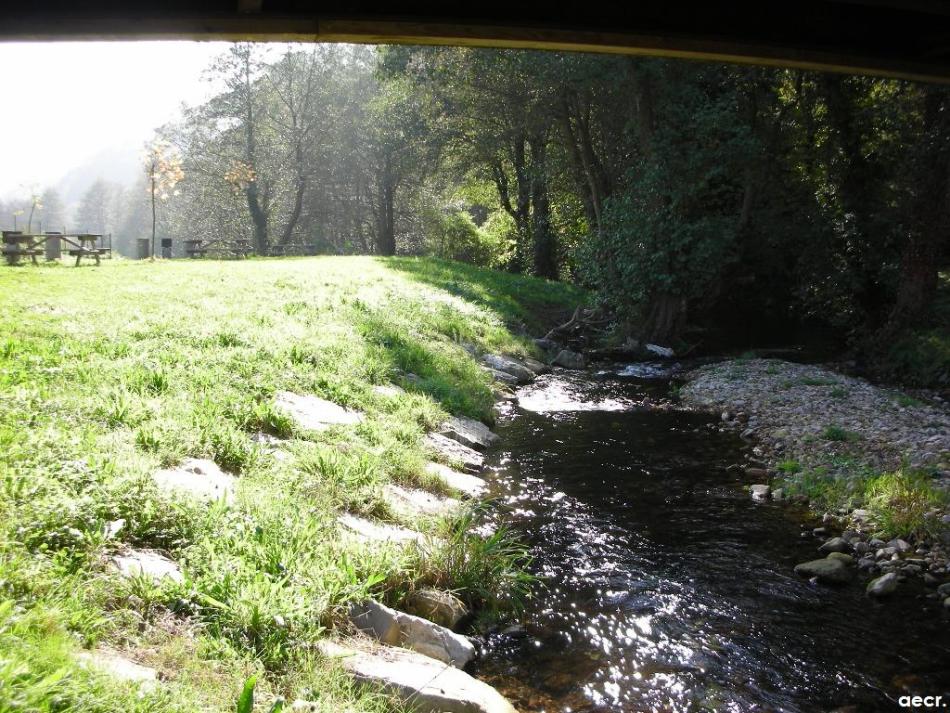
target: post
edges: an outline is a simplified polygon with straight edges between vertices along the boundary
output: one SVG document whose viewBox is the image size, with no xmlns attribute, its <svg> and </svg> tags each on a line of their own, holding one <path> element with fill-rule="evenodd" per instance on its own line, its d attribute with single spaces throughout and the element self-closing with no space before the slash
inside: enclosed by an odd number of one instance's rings
<svg viewBox="0 0 950 713">
<path fill-rule="evenodd" d="M 140 260 L 148 259 L 150 256 L 150 240 L 147 238 L 139 238 L 137 241 L 137 247 L 136 258 Z"/>
<path fill-rule="evenodd" d="M 62 250 L 61 233 L 57 232 L 46 232 L 45 247 L 45 259 L 48 261 L 53 261 L 61 259 L 62 255 Z"/>
</svg>

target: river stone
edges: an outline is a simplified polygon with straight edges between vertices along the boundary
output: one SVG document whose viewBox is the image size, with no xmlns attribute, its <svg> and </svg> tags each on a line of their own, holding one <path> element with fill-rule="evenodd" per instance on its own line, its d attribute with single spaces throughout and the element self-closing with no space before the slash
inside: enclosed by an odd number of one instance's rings
<svg viewBox="0 0 950 713">
<path fill-rule="evenodd" d="M 854 542 L 853 547 L 856 554 L 862 556 L 868 553 L 870 548 L 867 542 L 859 541 L 855 543 Z"/>
<path fill-rule="evenodd" d="M 167 579 L 176 583 L 184 582 L 184 577 L 177 563 L 170 559 L 156 552 L 147 550 L 131 550 L 125 554 L 113 556 L 110 561 L 113 567 L 124 577 L 131 578 L 142 575 L 150 577 L 157 583 Z"/>
<path fill-rule="evenodd" d="M 937 594 L 941 597 L 950 597 L 950 582 L 939 585 L 937 588 Z"/>
<path fill-rule="evenodd" d="M 525 366 L 538 375 L 548 373 L 551 371 L 551 367 L 548 365 L 531 357 L 524 357 L 522 360 Z"/>
<path fill-rule="evenodd" d="M 442 516 L 449 515 L 460 507 L 459 501 L 452 498 L 441 497 L 418 489 L 410 489 L 395 485 L 389 484 L 384 487 L 385 499 L 394 511 L 405 517 L 412 518 L 422 516 Z"/>
<path fill-rule="evenodd" d="M 496 355 L 487 354 L 482 357 L 482 362 L 489 367 L 498 371 L 508 374 L 516 379 L 518 383 L 523 384 L 529 383 L 534 380 L 535 376 L 534 372 L 527 367 L 512 358 Z"/>
<path fill-rule="evenodd" d="M 359 683 L 379 686 L 412 707 L 418 713 L 517 713 L 516 709 L 492 687 L 457 668 L 445 665 L 428 657 L 411 651 L 378 645 L 365 650 L 329 641 L 320 641 L 317 646 L 324 656 L 338 660 L 344 669 Z"/>
<path fill-rule="evenodd" d="M 902 539 L 896 538 L 887 542 L 887 547 L 892 548 L 897 552 L 903 554 L 911 551 L 912 547 L 909 543 Z"/>
<path fill-rule="evenodd" d="M 586 361 L 583 355 L 563 348 L 554 358 L 553 363 L 564 368 L 577 370 L 582 369 L 586 366 Z"/>
<path fill-rule="evenodd" d="M 850 547 L 849 543 L 843 537 L 834 537 L 822 544 L 818 549 L 818 551 L 824 554 L 835 552 L 846 552 Z"/>
<path fill-rule="evenodd" d="M 215 500 L 234 501 L 235 477 L 223 471 L 212 461 L 207 459 L 187 459 L 176 467 L 157 471 L 153 475 L 153 479 L 160 490 L 186 495 L 202 500 L 210 501 Z"/>
<path fill-rule="evenodd" d="M 834 559 L 842 562 L 847 565 L 851 565 L 854 564 L 854 557 L 848 554 L 840 552 L 832 552 L 827 555 L 826 559 Z"/>
<path fill-rule="evenodd" d="M 428 462 L 425 467 L 428 472 L 437 476 L 442 480 L 451 488 L 460 492 L 469 497 L 477 497 L 483 494 L 487 489 L 487 483 L 482 479 L 475 476 L 459 472 L 452 469 L 445 465 L 433 462 Z"/>
<path fill-rule="evenodd" d="M 505 372 L 487 366 L 483 366 L 486 372 L 496 381 L 510 385 L 514 385 L 518 384 L 518 378 Z"/>
<path fill-rule="evenodd" d="M 446 421 L 439 430 L 440 434 L 448 437 L 468 447 L 480 450 L 484 450 L 498 441 L 499 437 L 484 424 L 473 419 L 461 416 L 453 416 Z"/>
<path fill-rule="evenodd" d="M 772 491 L 771 495 L 773 500 L 777 502 L 782 502 L 784 499 L 784 490 L 781 488 L 777 488 Z"/>
<path fill-rule="evenodd" d="M 836 559 L 825 558 L 806 562 L 796 565 L 794 569 L 795 573 L 806 578 L 816 577 L 821 582 L 831 584 L 843 584 L 849 582 L 852 576 L 851 570 L 842 562 Z"/>
<path fill-rule="evenodd" d="M 771 490 L 769 484 L 754 484 L 749 487 L 752 499 L 756 501 L 764 501 L 768 499 Z"/>
<path fill-rule="evenodd" d="M 426 436 L 426 444 L 431 448 L 448 460 L 460 462 L 464 470 L 471 473 L 475 473 L 481 470 L 485 459 L 478 451 L 437 433 L 431 433 Z"/>
<path fill-rule="evenodd" d="M 425 536 L 419 532 L 398 526 L 375 522 L 349 514 L 338 517 L 338 522 L 348 531 L 365 541 L 385 542 L 397 544 L 404 544 L 411 543 L 424 544 Z"/>
<path fill-rule="evenodd" d="M 943 601 L 944 608 L 950 611 L 950 596 Z"/>
<path fill-rule="evenodd" d="M 140 690 L 146 692 L 154 691 L 159 683 L 157 670 L 141 665 L 110 649 L 99 648 L 91 651 L 78 653 L 77 658 L 80 664 L 88 668 L 110 676 L 116 680 L 131 684 L 137 684 Z"/>
<path fill-rule="evenodd" d="M 412 593 L 405 599 L 404 606 L 407 613 L 426 619 L 446 628 L 454 630 L 460 621 L 468 615 L 468 610 L 460 599 L 450 592 L 432 589 L 422 589 Z"/>
<path fill-rule="evenodd" d="M 301 428 L 312 431 L 321 431 L 333 425 L 352 425 L 362 422 L 363 416 L 358 412 L 346 409 L 332 402 L 310 395 L 301 395 L 286 391 L 281 391 L 276 394 L 275 404 L 278 409 L 287 413 Z"/>
<path fill-rule="evenodd" d="M 467 638 L 453 632 L 449 629 L 426 619 L 392 609 L 372 600 L 368 600 L 360 604 L 353 604 L 350 608 L 350 620 L 360 631 L 373 637 L 382 643 L 409 649 L 462 669 L 475 655 L 474 646 Z"/>
<path fill-rule="evenodd" d="M 869 595 L 878 597 L 888 595 L 892 593 L 897 589 L 899 583 L 898 574 L 891 572 L 872 580 L 867 586 L 866 591 Z"/>
</svg>

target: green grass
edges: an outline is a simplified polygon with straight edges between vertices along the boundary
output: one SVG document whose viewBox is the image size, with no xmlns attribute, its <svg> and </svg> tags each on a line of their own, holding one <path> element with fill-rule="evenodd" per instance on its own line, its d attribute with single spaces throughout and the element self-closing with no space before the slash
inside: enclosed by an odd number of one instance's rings
<svg viewBox="0 0 950 713">
<path fill-rule="evenodd" d="M 0 626 L 0 691 L 15 691 L 23 705 L 5 710 L 233 710 L 246 679 L 255 675 L 259 702 L 318 695 L 326 710 L 392 710 L 390 701 L 354 687 L 312 652 L 314 642 L 336 626 L 349 601 L 371 595 L 395 603 L 402 594 L 430 582 L 457 590 L 464 599 L 496 615 L 515 609 L 525 591 L 524 552 L 504 535 L 480 539 L 459 523 L 402 523 L 448 536 L 444 547 L 426 555 L 391 548 L 369 549 L 336 537 L 335 519 L 341 510 L 398 522 L 381 495 L 385 483 L 433 486 L 424 469 L 423 435 L 453 412 L 491 421 L 493 398 L 490 382 L 465 348 L 528 354 L 534 349 L 520 326 L 542 313 L 568 312 L 586 296 L 572 287 L 436 261 L 411 259 L 315 258 L 234 262 L 190 261 L 147 263 L 114 262 L 98 268 L 30 267 L 0 269 L 0 561 L 0 601 L 9 602 Z M 207 506 L 170 499 L 155 489 L 150 473 L 188 457 L 208 457 L 240 477 L 235 504 Z M 140 698 L 74 666 L 74 651 L 98 644 L 136 651 L 142 661 L 177 672 L 157 696 Z M 271 405 L 278 389 L 314 394 L 367 414 L 361 425 L 304 433 Z M 109 554 L 124 546 L 155 548 L 178 560 L 187 576 L 183 584 L 157 586 L 145 580 L 120 581 L 104 566 Z M 258 430 L 287 439 L 292 460 L 277 461 L 250 438 Z M 392 382 L 405 386 L 407 392 L 388 398 L 371 387 Z M 127 521 L 116 541 L 103 536 L 107 521 Z"/>
<path fill-rule="evenodd" d="M 841 442 L 853 442 L 861 439 L 860 434 L 847 430 L 839 426 L 833 424 L 826 427 L 822 432 L 822 436 L 825 440 Z"/>
</svg>

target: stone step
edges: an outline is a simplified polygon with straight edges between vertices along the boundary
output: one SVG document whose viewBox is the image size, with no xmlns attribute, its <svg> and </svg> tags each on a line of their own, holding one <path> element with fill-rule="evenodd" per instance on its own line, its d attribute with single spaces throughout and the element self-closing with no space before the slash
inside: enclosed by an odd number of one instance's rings
<svg viewBox="0 0 950 713">
<path fill-rule="evenodd" d="M 476 476 L 454 470 L 443 464 L 428 461 L 426 465 L 426 470 L 442 479 L 448 486 L 472 498 L 484 495 L 488 488 L 486 481 Z"/>
<path fill-rule="evenodd" d="M 465 637 L 455 633 L 449 629 L 426 619 L 392 609 L 372 600 L 361 603 L 350 606 L 350 620 L 357 629 L 383 643 L 408 649 L 462 669 L 475 655 L 474 645 Z"/>
<path fill-rule="evenodd" d="M 420 545 L 425 544 L 426 538 L 422 533 L 394 525 L 373 521 L 349 514 L 344 514 L 337 519 L 346 531 L 364 541 L 403 544 L 415 543 Z"/>
<path fill-rule="evenodd" d="M 422 516 L 438 517 L 450 515 L 460 509 L 461 503 L 453 498 L 441 497 L 419 489 L 410 489 L 390 484 L 384 487 L 384 496 L 387 502 L 396 513 L 407 518 L 414 518 Z"/>
<path fill-rule="evenodd" d="M 464 470 L 470 473 L 476 473 L 480 471 L 484 462 L 484 457 L 477 451 L 438 433 L 431 433 L 426 436 L 426 444 L 440 455 L 450 461 L 461 463 Z"/>
<path fill-rule="evenodd" d="M 479 450 L 484 450 L 497 442 L 500 438 L 485 425 L 473 419 L 461 416 L 455 416 L 448 419 L 439 429 L 439 433 L 456 441 L 467 447 Z"/>
<path fill-rule="evenodd" d="M 164 492 L 187 496 L 206 501 L 222 500 L 233 503 L 236 480 L 234 476 L 223 471 L 212 460 L 191 458 L 174 467 L 157 471 L 153 474 L 153 479 L 158 488 Z"/>
<path fill-rule="evenodd" d="M 349 642 L 345 644 L 324 640 L 317 645 L 323 655 L 338 662 L 357 682 L 378 687 L 395 696 L 418 713 L 517 713 L 516 709 L 495 689 L 461 670 L 412 651 L 375 644 Z"/>
<path fill-rule="evenodd" d="M 300 428 L 312 431 L 321 431 L 333 425 L 354 425 L 360 423 L 363 419 L 363 415 L 358 412 L 344 408 L 334 403 L 312 395 L 301 395 L 286 391 L 281 391 L 276 393 L 275 406 L 289 415 Z"/>
<path fill-rule="evenodd" d="M 161 582 L 166 579 L 176 583 L 184 582 L 184 576 L 178 564 L 174 561 L 157 552 L 146 550 L 130 550 L 123 554 L 112 556 L 110 563 L 123 577 L 130 578 L 142 575 L 149 576 L 157 583 Z"/>
</svg>

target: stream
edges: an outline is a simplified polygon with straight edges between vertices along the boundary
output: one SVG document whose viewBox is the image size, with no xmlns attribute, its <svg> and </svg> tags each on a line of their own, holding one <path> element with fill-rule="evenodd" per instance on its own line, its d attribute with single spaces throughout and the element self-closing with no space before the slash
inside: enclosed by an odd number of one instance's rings
<svg viewBox="0 0 950 713">
<path fill-rule="evenodd" d="M 717 418 L 672 407 L 669 376 L 659 366 L 633 365 L 597 375 L 577 372 L 550 373 L 519 391 L 519 404 L 506 406 L 496 427 L 502 445 L 490 455 L 487 473 L 496 503 L 490 516 L 529 543 L 534 559 L 530 570 L 541 579 L 522 624 L 485 636 L 476 675 L 503 692 L 521 712 L 678 711 L 830 711 L 837 708 L 854 713 L 899 710 L 899 695 L 950 695 L 950 620 L 938 601 L 922 600 L 924 585 L 910 581 L 884 602 L 871 601 L 864 593 L 865 577 L 839 589 L 811 584 L 792 573 L 794 564 L 817 557 L 818 539 L 800 534 L 807 512 L 798 506 L 752 503 L 747 491 L 748 477 L 730 465 L 744 462 L 749 447 L 734 434 L 719 432 Z"/>
</svg>

